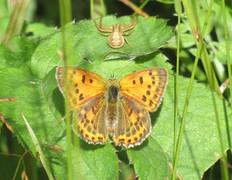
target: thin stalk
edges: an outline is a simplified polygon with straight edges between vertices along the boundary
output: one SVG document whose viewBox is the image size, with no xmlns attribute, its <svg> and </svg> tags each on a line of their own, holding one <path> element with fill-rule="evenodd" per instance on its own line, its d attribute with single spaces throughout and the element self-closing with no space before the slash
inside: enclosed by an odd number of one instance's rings
<svg viewBox="0 0 232 180">
<path fill-rule="evenodd" d="M 141 10 L 145 7 L 150 0 L 145 0 L 138 9 Z M 132 15 L 133 16 L 135 16 L 137 14 L 136 10 Z"/>
<path fill-rule="evenodd" d="M 130 1 L 128 0 L 118 0 L 122 2 L 134 11 L 133 15 L 132 16 L 136 15 L 137 14 L 138 14 L 145 17 L 145 18 L 149 17 L 149 15 L 143 11 Z M 147 0 L 141 5 L 144 6 L 146 5 L 142 5 L 145 3 L 145 4 L 150 0 Z"/>
<path fill-rule="evenodd" d="M 199 31 L 197 42 L 198 41 L 199 41 L 199 45 L 198 46 L 196 55 L 190 81 L 187 93 L 187 95 L 184 108 L 183 115 L 179 132 L 178 138 L 175 155 L 173 173 L 172 179 L 175 180 L 178 163 L 179 156 L 183 133 L 185 125 L 186 117 L 189 103 L 190 97 L 192 91 L 193 83 L 197 67 L 199 59 L 203 49 L 202 48 L 204 44 L 203 43 L 203 38 L 206 30 L 207 24 L 210 14 L 212 7 L 214 1 L 212 0 L 210 3 L 209 7 L 208 12 L 205 19 L 203 28 L 202 33 L 202 37 Z M 182 0 L 182 1 L 185 7 L 185 9 L 188 9 L 185 5 L 188 5 L 185 3 L 189 3 L 185 0 Z M 193 23 L 196 25 L 192 17 L 191 19 L 192 23 Z M 211 77 L 213 77 L 212 75 Z"/>
<path fill-rule="evenodd" d="M 230 96 L 231 100 L 230 100 L 232 103 L 232 78 L 231 74 L 230 53 L 230 47 L 228 35 L 227 19 L 226 16 L 225 2 L 226 1 L 222 0 L 222 5 L 223 19 L 224 27 L 225 39 L 225 43 L 227 59 L 228 72 L 230 88 Z M 222 142 L 222 135 L 221 135 L 219 119 L 217 119 L 217 123 L 219 136 L 221 145 L 221 151 L 223 159 L 221 164 L 222 164 L 224 179 L 228 180 L 229 178 L 229 174 L 227 166 L 227 156 L 225 152 L 224 154 L 224 150 Z M 215 104 L 216 106 L 216 103 Z"/>
<path fill-rule="evenodd" d="M 36 136 L 33 130 L 27 120 L 22 112 L 20 112 L 21 114 L 28 131 L 32 141 L 36 149 L 36 150 L 39 154 L 41 162 L 47 175 L 50 180 L 55 180 L 55 178 L 54 178 L 49 165 L 48 164 L 45 154 L 44 154 L 42 149 Z"/>
<path fill-rule="evenodd" d="M 230 59 L 231 61 L 230 52 L 230 47 L 228 35 L 228 31 L 227 20 L 226 13 L 225 4 L 225 0 L 222 0 L 222 4 L 223 18 L 224 25 L 225 41 L 226 52 L 227 58 L 228 74 L 229 78 L 230 90 L 230 102 L 232 102 L 232 81 L 231 68 Z"/>
<path fill-rule="evenodd" d="M 92 20 L 94 16 L 94 0 L 90 0 L 90 16 Z"/>
<path fill-rule="evenodd" d="M 194 34 L 195 41 L 198 48 L 200 40 L 203 36 L 201 36 L 201 31 L 197 22 L 196 19 L 199 19 L 198 14 L 198 12 L 196 12 L 196 8 L 192 7 L 190 3 L 191 2 L 193 1 L 193 5 L 195 1 L 193 0 L 182 0 L 183 5 L 186 12 L 191 29 Z M 202 49 L 201 60 L 208 80 L 212 80 L 213 82 L 213 83 L 209 81 L 209 83 L 213 84 L 214 86 L 214 90 L 220 94 L 220 91 L 217 79 L 213 68 L 210 60 L 209 59 L 208 51 L 207 50 L 204 44 L 202 47 Z M 210 15 L 209 14 L 211 11 L 211 9 L 207 14 L 206 17 Z M 207 26 L 205 25 L 209 22 L 204 22 L 204 26 Z"/>
<path fill-rule="evenodd" d="M 104 0 L 97 1 L 91 0 L 90 3 L 90 13 L 91 19 L 95 19 L 99 17 L 99 16 L 101 17 L 106 15 L 106 8 L 104 2 Z"/>
<path fill-rule="evenodd" d="M 182 142 L 182 138 L 185 125 L 185 123 L 189 101 L 192 90 L 193 83 L 197 67 L 201 51 L 202 47 L 202 43 L 201 43 L 197 50 L 197 54 L 195 60 L 192 73 L 187 93 L 187 95 L 184 108 L 183 115 L 179 132 L 176 148 L 175 155 L 173 173 L 172 180 L 175 180 L 177 167 L 178 163 L 179 156 L 181 144 Z"/>
<path fill-rule="evenodd" d="M 17 35 L 21 32 L 25 18 L 27 10 L 29 4 L 29 0 L 19 0 L 14 2 L 16 2 L 16 3 L 13 8 L 13 10 L 10 16 L 10 18 L 4 37 L 3 42 L 5 43 L 13 36 Z"/>
<path fill-rule="evenodd" d="M 104 0 L 101 0 L 100 4 L 101 2 L 101 8 L 102 16 L 106 16 L 106 8 L 104 2 Z"/>
<path fill-rule="evenodd" d="M 177 11 L 178 17 L 178 21 L 177 38 L 177 53 L 176 66 L 176 70 L 175 87 L 175 95 L 174 112 L 174 146 L 173 157 L 175 157 L 176 146 L 177 134 L 177 130 L 178 114 L 178 93 L 179 71 L 179 62 L 180 46 L 180 28 L 181 12 L 181 0 L 178 0 L 178 13 Z"/>
<path fill-rule="evenodd" d="M 155 0 L 158 2 L 165 4 L 174 4 L 174 1 L 173 0 L 167 1 L 169 0 Z"/>
<path fill-rule="evenodd" d="M 71 1 L 69 0 L 61 0 L 59 1 L 60 9 L 60 15 L 62 38 L 63 47 L 64 59 L 64 77 L 66 77 L 67 70 L 67 66 L 71 60 L 72 56 L 72 52 L 71 54 L 72 48 L 72 24 L 67 24 L 72 21 L 71 16 Z M 66 127 L 66 135 L 67 155 L 67 179 L 72 180 L 73 178 L 72 159 L 72 147 L 71 140 L 72 142 L 71 127 L 70 109 L 68 99 L 68 87 L 67 80 L 68 79 L 64 78 L 64 82 L 65 90 L 64 92 L 65 96 L 65 107 Z"/>
<path fill-rule="evenodd" d="M 215 112 L 216 121 L 217 125 L 218 133 L 220 144 L 220 145 L 222 156 L 223 160 L 222 158 L 220 165 L 221 163 L 221 170 L 223 173 L 222 172 L 222 177 L 225 177 L 222 179 L 229 180 L 229 175 L 227 165 L 227 157 L 225 153 L 224 152 L 223 143 L 221 131 L 220 124 L 219 120 L 218 115 L 217 107 L 214 92 L 213 94 L 213 90 L 211 87 L 211 93 L 213 101 L 214 108 Z"/>
</svg>

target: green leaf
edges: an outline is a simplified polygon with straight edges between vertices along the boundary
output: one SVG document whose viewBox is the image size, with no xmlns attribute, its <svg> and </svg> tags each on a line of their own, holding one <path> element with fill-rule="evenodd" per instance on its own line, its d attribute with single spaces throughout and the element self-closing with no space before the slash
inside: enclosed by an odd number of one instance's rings
<svg viewBox="0 0 232 180">
<path fill-rule="evenodd" d="M 80 142 L 80 149 L 76 149 L 78 147 L 73 147 L 74 148 L 74 163 L 73 161 L 74 166 L 74 170 L 77 171 L 76 174 L 77 178 L 83 177 L 86 179 L 97 179 L 95 178 L 104 179 L 116 179 L 118 172 L 118 168 L 117 158 L 115 154 L 114 150 L 108 142 L 106 146 L 99 146 L 89 145 L 84 142 Z M 59 91 L 55 77 L 55 68 L 53 68 L 45 78 L 41 84 L 41 87 L 46 100 L 51 112 L 58 122 L 61 121 L 62 116 L 60 116 L 64 114 L 64 102 L 61 94 Z M 62 127 L 57 129 L 64 133 L 64 123 L 65 122 L 61 123 Z M 62 138 L 62 146 L 64 149 L 66 144 L 63 144 L 66 138 Z M 79 158 L 75 156 L 75 151 L 79 152 Z M 61 161 L 63 165 L 66 163 L 65 159 Z M 109 168 L 105 174 L 104 168 Z M 64 179 L 66 177 L 63 175 Z"/>
<path fill-rule="evenodd" d="M 36 149 L 27 130 L 20 111 L 23 113 L 41 145 L 55 179 L 66 179 L 66 157 L 70 154 L 66 154 L 65 121 L 61 120 L 64 115 L 63 98 L 59 91 L 55 75 L 55 66 L 60 65 L 61 61 L 56 52 L 61 47 L 61 35 L 58 30 L 38 41 L 28 38 L 16 38 L 16 48 L 8 49 L 1 44 L 0 49 L 0 97 L 14 97 L 19 101 L 0 103 L 1 112 L 12 127 L 15 135 L 21 143 L 36 155 Z M 131 49 L 126 43 L 120 50 L 132 57 L 133 55 L 140 56 L 133 60 L 116 59 L 109 61 L 104 61 L 106 52 L 116 52 L 106 44 L 107 40 L 106 36 L 101 36 L 92 21 L 82 21 L 73 26 L 74 32 L 75 56 L 77 60 L 76 65 L 99 74 L 107 79 L 114 75 L 118 80 L 127 74 L 150 67 L 158 66 L 167 68 L 169 75 L 169 81 L 163 102 L 155 113 L 151 113 L 152 127 L 151 135 L 142 145 L 128 150 L 128 158 L 134 166 L 137 176 L 142 179 L 149 177 L 157 179 L 170 178 L 170 168 L 173 157 L 173 128 L 174 106 L 174 76 L 166 57 L 160 52 L 153 52 L 164 43 L 172 33 L 170 27 L 166 27 L 166 21 L 152 18 L 144 19 L 140 17 L 133 33 L 127 37 L 132 46 Z M 220 149 L 213 105 L 209 88 L 199 83 L 194 83 L 186 121 L 186 128 L 181 149 L 178 172 L 183 179 L 200 179 L 205 171 L 213 165 L 219 158 L 215 153 L 219 153 Z M 73 145 L 73 167 L 77 178 L 83 177 L 87 179 L 116 179 L 119 171 L 118 160 L 113 144 L 107 141 L 106 145 L 90 145 L 80 139 L 80 149 Z M 232 112 L 218 96 L 216 99 L 223 137 L 224 151 L 230 147 L 226 132 L 226 120 L 231 119 Z M 178 106 L 179 114 L 179 123 L 181 119 L 183 107 L 185 101 L 189 79 L 180 77 L 179 84 L 179 102 Z M 129 16 L 117 19 L 113 16 L 108 16 L 103 19 L 103 25 L 119 22 L 127 25 L 130 21 Z M 168 34 L 162 36 L 153 36 L 154 31 L 160 29 Z M 87 57 L 96 64 L 95 66 L 82 58 Z M 62 151 L 54 151 L 54 145 L 61 147 Z M 148 34 L 138 35 L 145 30 Z M 231 124 L 227 130 L 232 130 Z"/>
<path fill-rule="evenodd" d="M 172 27 L 166 26 L 166 21 L 162 19 L 156 19 L 153 17 L 145 19 L 139 16 L 138 21 L 131 34 L 126 37 L 130 43 L 131 47 L 125 42 L 124 46 L 119 49 L 113 49 L 107 45 L 107 37 L 100 34 L 93 21 L 88 20 L 79 22 L 73 26 L 73 36 L 74 51 L 76 59 L 74 64 L 75 66 L 79 64 L 81 60 L 85 57 L 96 63 L 101 63 L 107 56 L 107 59 L 123 59 L 128 59 L 133 57 L 151 53 L 155 51 L 160 47 L 166 43 L 174 34 L 172 30 Z M 31 68 L 33 73 L 40 79 L 44 78 L 47 73 L 55 66 L 61 65 L 61 61 L 59 56 L 57 54 L 57 50 L 62 48 L 61 37 L 61 31 L 56 31 L 48 36 L 40 44 L 33 55 L 32 58 Z M 104 25 L 111 26 L 117 23 L 124 25 L 130 23 L 131 19 L 130 17 L 126 16 L 117 19 L 115 16 L 107 16 L 102 19 Z"/>
<path fill-rule="evenodd" d="M 46 76 L 45 80 L 41 82 L 28 72 L 24 70 L 13 68 L 2 69 L 0 76 L 1 79 L 8 79 L 0 87 L 1 92 L 0 97 L 15 97 L 18 102 L 6 102 L 0 105 L 0 108 L 12 127 L 15 134 L 23 144 L 30 148 L 34 155 L 36 155 L 36 150 L 27 130 L 25 124 L 19 110 L 22 111 L 37 137 L 38 141 L 42 144 L 44 153 L 47 157 L 47 160 L 52 168 L 54 176 L 64 180 L 66 177 L 65 165 L 66 161 L 65 156 L 66 156 L 65 152 L 53 152 L 48 146 L 58 145 L 65 151 L 65 145 L 64 122 L 61 122 L 62 117 L 57 108 L 55 112 L 53 107 L 63 105 L 61 104 L 56 104 L 63 99 L 58 91 L 57 85 L 54 74 L 56 74 L 54 70 Z M 83 141 L 80 152 L 80 161 L 79 163 L 81 167 L 89 167 L 82 169 L 81 174 L 86 175 L 88 174 L 89 179 L 98 177 L 101 179 L 107 176 L 113 179 L 117 178 L 118 168 L 117 159 L 113 148 L 109 144 L 105 146 L 97 147 L 92 146 L 92 148 Z M 103 173 L 103 167 L 111 167 L 111 172 L 107 170 L 108 174 Z M 13 83 L 15 88 L 11 88 Z M 49 104 L 53 100 L 53 104 Z M 51 95 L 49 97 L 45 95 Z M 92 160 L 96 159 L 96 161 Z"/>
<path fill-rule="evenodd" d="M 117 179 L 119 172 L 118 161 L 114 148 L 109 144 L 111 143 L 105 143 L 107 144 L 103 146 L 101 145 L 92 145 L 88 144 L 85 142 L 81 141 L 80 146 L 81 150 L 76 149 L 76 151 L 80 152 L 79 157 L 78 155 L 78 160 L 77 162 L 75 157 L 73 163 L 74 165 L 75 179 L 85 179 L 89 180 L 96 179 Z"/>
<path fill-rule="evenodd" d="M 128 150 L 128 156 L 131 161 L 132 164 L 134 164 L 135 170 L 141 180 L 150 179 L 170 179 L 171 177 L 171 173 L 170 169 L 168 165 L 168 161 L 167 157 L 165 153 L 159 144 L 156 142 L 155 138 L 156 137 L 150 136 L 148 140 L 143 143 L 142 145 Z"/>
<path fill-rule="evenodd" d="M 211 97 L 210 88 L 202 84 L 194 82 L 193 89 L 190 100 L 188 111 L 187 113 L 185 129 L 182 141 L 181 149 L 177 171 L 183 179 L 201 179 L 204 172 L 216 162 L 220 158 L 215 154 L 221 154 L 220 144 L 219 140 L 213 103 Z M 173 158 L 173 145 L 174 123 L 173 119 L 174 111 L 173 105 L 174 99 L 174 76 L 169 76 L 169 82 L 162 106 L 162 112 L 158 114 L 160 115 L 153 129 L 152 134 L 163 149 L 172 160 Z M 215 93 L 216 98 L 216 102 L 220 123 L 221 131 L 223 139 L 223 148 L 225 152 L 230 147 L 231 141 L 227 133 L 232 131 L 232 125 L 228 123 L 228 120 L 232 118 L 232 113 L 231 108 L 226 105 L 226 102 Z M 178 118 L 179 116 L 178 124 L 181 120 L 182 114 L 188 86 L 189 82 L 189 79 L 180 77 L 179 81 L 178 102 L 179 100 L 178 109 Z"/>
<path fill-rule="evenodd" d="M 213 58 L 215 58 L 220 61 L 223 65 L 227 65 L 227 61 L 226 54 L 225 44 L 220 43 L 216 42 L 212 42 L 212 46 L 213 45 L 215 49 L 213 53 L 214 56 L 213 57 L 212 59 L 214 60 Z M 230 58 L 230 63 L 232 63 L 232 61 Z M 230 52 L 232 48 L 230 46 Z"/>
<path fill-rule="evenodd" d="M 34 24 L 29 24 L 26 26 L 25 33 L 29 34 L 32 33 L 34 37 L 35 36 L 36 37 L 37 36 L 44 37 L 48 35 L 54 31 L 55 31 L 55 28 L 53 27 L 49 27 L 41 23 L 32 23 Z"/>
<path fill-rule="evenodd" d="M 28 38 L 16 36 L 11 40 L 11 44 L 10 46 L 6 46 L 2 44 L 0 46 L 0 68 L 14 67 L 29 68 L 31 63 L 31 57 L 40 41 L 40 39 L 38 38 Z"/>
</svg>

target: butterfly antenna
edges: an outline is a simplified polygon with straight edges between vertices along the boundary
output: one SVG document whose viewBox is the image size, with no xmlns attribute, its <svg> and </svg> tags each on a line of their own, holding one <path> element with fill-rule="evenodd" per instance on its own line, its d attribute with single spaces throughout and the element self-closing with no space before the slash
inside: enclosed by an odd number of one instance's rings
<svg viewBox="0 0 232 180">
<path fill-rule="evenodd" d="M 116 78 L 131 62 L 132 64 L 132 61 L 139 55 L 135 55 L 133 56 L 129 59 L 129 60 L 121 69 L 115 77 Z"/>
<path fill-rule="evenodd" d="M 87 58 L 85 57 L 83 57 L 83 59 L 90 63 L 100 70 L 101 71 L 107 76 L 109 77 L 109 74 L 108 74 L 99 66 Z"/>
</svg>

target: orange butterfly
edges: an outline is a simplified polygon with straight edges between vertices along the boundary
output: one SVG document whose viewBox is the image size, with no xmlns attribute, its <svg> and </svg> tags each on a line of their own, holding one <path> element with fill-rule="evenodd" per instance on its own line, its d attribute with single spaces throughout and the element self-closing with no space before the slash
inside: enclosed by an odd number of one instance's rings
<svg viewBox="0 0 232 180">
<path fill-rule="evenodd" d="M 67 67 L 67 72 L 66 77 L 69 89 L 68 100 L 71 108 L 76 114 L 73 124 L 73 130 L 83 138 L 86 142 L 96 144 L 105 144 L 109 134 L 113 139 L 116 145 L 122 145 L 128 148 L 136 145 L 140 145 L 147 137 L 151 131 L 151 126 L 150 117 L 148 111 L 151 112 L 156 111 L 160 104 L 167 85 L 168 77 L 168 73 L 166 69 L 158 67 L 151 68 L 132 73 L 122 78 L 119 82 L 114 78 L 110 78 L 108 82 L 102 77 L 97 74 L 80 68 L 72 67 Z M 64 74 L 63 76 L 64 67 L 57 67 L 56 77 L 58 81 L 60 91 L 64 94 Z"/>
</svg>

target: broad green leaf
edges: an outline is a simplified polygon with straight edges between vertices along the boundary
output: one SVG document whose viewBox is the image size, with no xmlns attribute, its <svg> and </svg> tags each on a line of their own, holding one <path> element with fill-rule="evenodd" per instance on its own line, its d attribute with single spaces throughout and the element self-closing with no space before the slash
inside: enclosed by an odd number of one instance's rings
<svg viewBox="0 0 232 180">
<path fill-rule="evenodd" d="M 22 118 L 20 111 L 22 111 L 42 146 L 44 146 L 43 150 L 52 169 L 54 176 L 58 179 L 66 179 L 65 139 L 64 122 L 61 121 L 62 118 L 58 110 L 54 111 L 53 112 L 52 105 L 46 97 L 51 91 L 53 95 L 48 98 L 54 98 L 54 105 L 61 106 L 61 103 L 57 104 L 56 103 L 63 99 L 58 91 L 55 76 L 55 70 L 51 71 L 42 82 L 34 77 L 28 72 L 24 70 L 13 68 L 2 69 L 0 76 L 1 79 L 8 79 L 0 86 L 1 93 L 1 97 L 15 97 L 19 102 L 7 102 L 0 105 L 0 108 L 5 117 L 13 128 L 15 134 L 23 144 L 30 148 L 34 155 L 36 154 L 35 147 L 33 144 Z M 85 176 L 87 173 L 89 177 L 88 179 L 99 177 L 101 179 L 107 176 L 107 177 L 115 179 L 117 176 L 118 168 L 117 159 L 113 148 L 109 144 L 98 148 L 92 146 L 92 148 L 85 144 L 82 144 L 80 152 L 80 161 L 79 165 L 82 167 L 87 167 L 90 169 L 83 168 L 82 172 Z M 65 152 L 57 152 L 50 149 L 53 145 L 59 145 Z M 103 173 L 99 168 L 104 171 L 104 167 L 111 167 L 111 172 L 107 170 L 108 174 Z M 56 100 L 57 96 L 60 96 L 57 102 Z M 11 88 L 13 83 L 15 88 Z M 54 81 L 51 81 L 52 77 Z M 96 161 L 92 161 L 96 158 Z"/>
<path fill-rule="evenodd" d="M 99 145 L 90 145 L 85 142 L 81 141 L 80 145 L 81 149 L 82 150 L 79 150 L 78 162 L 76 158 L 73 159 L 73 163 L 74 167 L 75 177 L 74 179 L 84 179 L 88 180 L 97 179 L 117 179 L 119 173 L 118 160 L 114 149 L 108 141 L 105 146 Z M 75 150 L 78 151 L 78 149 Z"/>
<path fill-rule="evenodd" d="M 199 83 L 194 82 L 192 94 L 191 94 L 189 107 L 187 113 L 185 129 L 182 142 L 178 170 L 178 174 L 185 179 L 201 179 L 204 172 L 216 162 L 220 158 L 215 154 L 221 154 L 221 152 L 218 134 L 214 109 L 209 87 Z M 170 76 L 166 94 L 165 95 L 161 113 L 159 113 L 159 117 L 153 129 L 152 134 L 170 158 L 173 159 L 173 145 L 174 123 L 173 119 L 174 109 L 172 105 L 174 101 L 174 91 L 173 76 Z M 223 146 L 224 151 L 228 150 L 230 142 L 230 137 L 227 136 L 227 132 L 232 130 L 232 125 L 227 121 L 232 118 L 232 111 L 220 97 L 215 93 L 216 99 L 216 103 L 219 116 L 221 131 L 223 139 Z M 179 123 L 181 119 L 189 82 L 189 79 L 180 77 L 179 82 L 178 111 Z"/>
<path fill-rule="evenodd" d="M 167 42 L 173 35 L 172 28 L 166 25 L 166 21 L 162 19 L 156 19 L 153 17 L 145 19 L 139 16 L 136 26 L 132 29 L 132 33 L 126 37 L 130 43 L 131 47 L 125 42 L 124 46 L 119 49 L 113 49 L 107 45 L 107 37 L 100 34 L 93 21 L 87 20 L 78 22 L 78 23 L 73 25 L 73 40 L 75 57 L 76 57 L 74 65 L 79 64 L 81 60 L 85 57 L 92 61 L 96 63 L 101 63 L 107 56 L 107 59 L 112 59 L 116 62 L 116 59 L 128 59 L 133 57 L 152 53 Z M 62 64 L 60 58 L 57 54 L 57 50 L 62 48 L 61 36 L 61 32 L 57 30 L 53 33 L 45 38 L 43 42 L 41 42 L 32 57 L 32 61 L 31 66 L 32 71 L 38 78 L 42 78 L 55 66 Z M 126 16 L 117 19 L 115 16 L 107 16 L 102 19 L 103 25 L 107 26 L 111 26 L 116 23 L 124 25 L 130 23 L 131 19 L 130 17 Z M 98 20 L 95 21 L 99 24 Z"/>
<path fill-rule="evenodd" d="M 215 49 L 213 53 L 214 56 L 213 57 L 220 61 L 223 65 L 226 65 L 227 63 L 227 58 L 226 53 L 225 44 L 220 43 L 216 42 L 213 42 L 212 45 L 213 45 Z M 230 63 L 232 63 L 232 61 L 230 58 Z M 230 48 L 230 53 L 231 51 L 231 46 Z"/>
<path fill-rule="evenodd" d="M 36 155 L 36 149 L 30 137 L 20 112 L 22 111 L 42 147 L 55 179 L 66 179 L 66 156 L 66 146 L 65 123 L 62 119 L 64 115 L 63 98 L 59 91 L 55 75 L 55 67 L 62 64 L 56 52 L 61 46 L 61 35 L 59 31 L 55 31 L 40 41 L 17 37 L 16 49 L 12 48 L 8 50 L 0 45 L 0 97 L 14 97 L 19 101 L 0 103 L 0 110 L 12 127 L 15 135 L 24 146 L 30 148 L 33 154 Z M 165 21 L 152 18 L 144 19 L 140 17 L 133 33 L 127 37 L 132 46 L 130 49 L 126 43 L 121 50 L 130 56 L 140 56 L 132 61 L 116 59 L 104 62 L 105 54 L 116 51 L 106 45 L 107 37 L 101 36 L 92 21 L 83 21 L 73 25 L 76 63 L 79 67 L 95 72 L 107 79 L 114 75 L 118 80 L 129 73 L 155 66 L 164 67 L 169 71 L 169 81 L 163 101 L 157 112 L 151 113 L 152 133 L 142 145 L 128 150 L 128 158 L 135 168 L 136 174 L 141 179 L 148 177 L 159 179 L 170 176 L 170 170 L 173 158 L 174 85 L 174 76 L 166 57 L 160 52 L 152 52 L 165 43 L 172 33 L 171 28 L 167 27 Z M 191 97 L 187 115 L 186 128 L 183 139 L 178 169 L 179 175 L 185 179 L 200 179 L 205 171 L 213 165 L 218 159 L 215 152 L 220 154 L 220 149 L 214 111 L 211 98 L 211 92 L 207 86 L 195 82 Z M 88 179 L 116 179 L 119 171 L 118 162 L 114 146 L 108 141 L 106 145 L 89 145 L 80 139 L 80 149 L 73 145 L 73 166 L 77 178 L 84 177 Z M 228 150 L 229 144 L 226 132 L 226 118 L 231 119 L 232 114 L 231 109 L 226 106 L 218 96 L 216 99 L 223 136 L 224 150 Z M 186 96 L 189 79 L 180 77 L 179 86 L 179 99 L 178 109 L 180 122 Z M 108 16 L 103 19 L 103 25 L 116 23 L 116 17 Z M 117 19 L 120 24 L 127 24 L 131 21 L 129 16 Z M 162 36 L 153 36 L 154 32 L 159 28 L 168 34 Z M 138 36 L 144 28 L 151 28 L 151 31 L 146 30 L 147 34 Z M 51 148 L 55 145 L 61 147 L 63 151 L 55 151 Z M 98 66 L 85 61 L 82 57 L 87 57 Z M 23 59 L 24 52 L 28 55 Z M 228 131 L 232 129 L 230 124 Z M 144 40 L 139 39 L 144 37 Z"/>
<path fill-rule="evenodd" d="M 40 41 L 40 39 L 38 38 L 28 38 L 22 37 L 16 36 L 18 37 L 14 37 L 11 41 L 11 45 L 8 47 L 4 46 L 2 43 L 0 46 L 0 68 L 15 67 L 19 67 L 28 69 L 30 66 L 31 61 L 31 57 Z"/>
<path fill-rule="evenodd" d="M 74 170 L 77 171 L 76 174 L 79 177 L 83 176 L 86 179 L 107 179 L 106 177 L 113 179 L 117 178 L 118 171 L 118 167 L 117 158 L 115 154 L 114 150 L 109 143 L 105 146 L 99 146 L 89 145 L 84 142 L 81 142 L 80 145 L 78 162 L 75 162 L 76 158 L 75 157 L 75 151 L 79 151 L 74 149 L 74 156 L 73 160 Z M 64 103 L 62 96 L 57 86 L 57 82 L 55 78 L 55 68 L 53 68 L 45 78 L 42 83 L 42 90 L 44 94 L 46 100 L 53 115 L 57 120 L 61 121 L 61 115 L 64 115 L 64 111 L 63 107 Z M 110 168 L 111 171 L 107 170 L 108 174 L 104 173 L 104 168 Z M 62 147 L 65 147 L 66 144 L 63 144 L 66 138 L 62 138 Z M 64 126 L 60 129 L 64 134 Z M 66 162 L 64 159 L 62 162 L 64 165 Z M 64 125 L 63 121 L 60 125 Z M 59 173 L 58 171 L 55 173 Z"/>
<path fill-rule="evenodd" d="M 37 37 L 42 37 L 46 36 L 50 34 L 54 31 L 55 31 L 55 28 L 53 27 L 49 27 L 44 24 L 40 23 L 32 23 L 34 24 L 30 24 L 26 25 L 25 34 L 26 32 L 29 36 L 31 32 L 32 34 L 30 35 Z"/>
<path fill-rule="evenodd" d="M 194 38 L 192 34 L 186 33 L 187 34 L 182 34 L 180 38 L 181 38 L 181 44 L 184 48 L 188 48 L 194 46 L 195 44 Z"/>
<path fill-rule="evenodd" d="M 170 179 L 171 177 L 171 171 L 168 163 L 168 159 L 165 153 L 159 144 L 156 142 L 155 137 L 151 136 L 150 136 L 148 140 L 143 143 L 142 145 L 129 150 L 128 151 L 128 156 L 131 161 L 132 164 L 134 164 L 135 170 L 141 180 L 150 179 Z"/>
<path fill-rule="evenodd" d="M 224 20 L 221 5 L 221 3 L 219 3 L 215 2 L 213 6 L 213 10 L 215 15 L 214 16 L 213 22 L 215 22 L 214 25 L 215 31 L 218 41 L 219 42 L 223 44 L 225 43 L 225 32 L 223 18 Z M 228 32 L 228 36 L 231 37 L 232 35 L 231 31 L 228 29 L 231 29 L 232 28 L 232 24 L 230 23 L 232 20 L 231 11 L 230 13 L 230 8 L 225 8 L 226 14 L 227 24 Z"/>
</svg>

